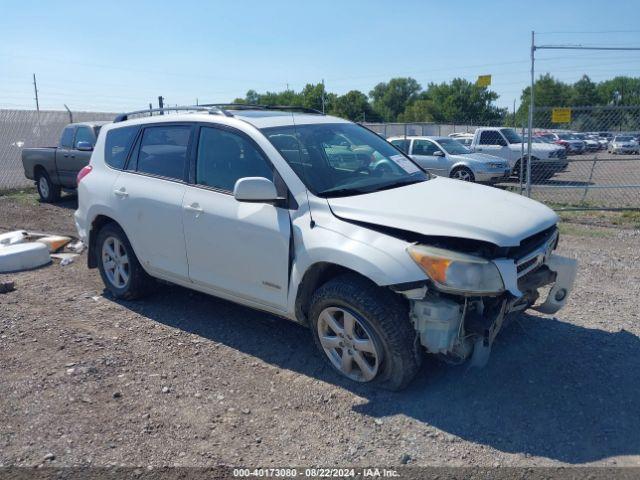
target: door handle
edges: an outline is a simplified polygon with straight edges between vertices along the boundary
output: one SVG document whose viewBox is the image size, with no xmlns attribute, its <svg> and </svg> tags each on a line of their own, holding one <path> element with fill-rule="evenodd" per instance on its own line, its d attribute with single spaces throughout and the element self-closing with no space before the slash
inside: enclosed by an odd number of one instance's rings
<svg viewBox="0 0 640 480">
<path fill-rule="evenodd" d="M 129 195 L 124 187 L 119 188 L 121 189 L 114 190 L 114 194 L 119 197 L 124 198 L 128 197 Z"/>
<path fill-rule="evenodd" d="M 64 157 L 67 158 L 70 156 L 67 154 L 63 154 Z"/>
<path fill-rule="evenodd" d="M 204 210 L 200 207 L 198 203 L 192 203 L 192 204 L 184 206 L 184 209 L 187 211 L 194 212 L 197 214 L 203 213 Z"/>
</svg>

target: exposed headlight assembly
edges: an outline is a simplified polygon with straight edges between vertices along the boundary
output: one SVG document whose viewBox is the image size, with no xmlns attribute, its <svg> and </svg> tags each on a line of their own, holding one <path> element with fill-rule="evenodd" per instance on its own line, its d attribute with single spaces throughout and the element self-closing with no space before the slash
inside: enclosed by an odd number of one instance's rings
<svg viewBox="0 0 640 480">
<path fill-rule="evenodd" d="M 498 294 L 504 291 L 504 283 L 496 265 L 491 261 L 475 256 L 438 248 L 421 245 L 411 245 L 407 250 L 412 259 L 423 269 L 439 290 L 450 293 L 466 295 L 485 295 Z"/>
</svg>

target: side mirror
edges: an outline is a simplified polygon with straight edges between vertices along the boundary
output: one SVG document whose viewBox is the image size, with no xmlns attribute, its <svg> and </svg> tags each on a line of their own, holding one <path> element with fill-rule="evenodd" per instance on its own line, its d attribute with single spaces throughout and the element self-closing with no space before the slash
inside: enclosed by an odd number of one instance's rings
<svg viewBox="0 0 640 480">
<path fill-rule="evenodd" d="M 444 157 L 445 155 L 443 151 L 439 150 L 438 150 L 433 153 L 433 156 L 438 157 Z"/>
<path fill-rule="evenodd" d="M 275 185 L 271 180 L 263 177 L 245 177 L 237 180 L 234 187 L 233 194 L 236 200 L 242 202 L 268 203 L 277 201 L 279 199 Z"/>
<path fill-rule="evenodd" d="M 93 146 L 88 142 L 84 141 L 79 141 L 76 146 L 76 149 L 80 151 L 91 151 L 93 150 Z"/>
</svg>

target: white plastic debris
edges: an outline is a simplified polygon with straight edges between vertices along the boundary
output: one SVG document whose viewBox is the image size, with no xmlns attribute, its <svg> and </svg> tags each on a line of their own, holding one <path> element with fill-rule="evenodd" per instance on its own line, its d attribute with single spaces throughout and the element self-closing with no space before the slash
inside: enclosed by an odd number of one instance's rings
<svg viewBox="0 0 640 480">
<path fill-rule="evenodd" d="M 80 255 L 76 253 L 52 253 L 54 254 L 50 254 L 51 258 L 58 259 L 60 260 L 60 266 L 65 266 L 71 263 L 73 263 L 74 259 Z"/>
<path fill-rule="evenodd" d="M 32 243 L 22 243 L 0 247 L 0 273 L 4 273 L 30 269 L 36 268 L 50 263 L 51 261 L 48 248 L 45 244 L 34 242 Z"/>
<path fill-rule="evenodd" d="M 0 234 L 0 246 L 4 246 L 18 244 L 26 242 L 28 240 L 29 236 L 28 232 L 21 230 L 16 231 L 12 231 L 7 233 Z"/>
<path fill-rule="evenodd" d="M 39 238 L 35 241 L 45 244 L 48 248 L 51 253 L 59 251 L 61 249 L 72 240 L 71 237 L 55 235 L 45 236 L 46 237 Z"/>
<path fill-rule="evenodd" d="M 72 252 L 79 254 L 83 252 L 84 251 L 86 247 L 84 243 L 82 241 L 78 240 L 77 242 L 71 243 L 67 245 L 67 249 L 71 251 Z"/>
</svg>

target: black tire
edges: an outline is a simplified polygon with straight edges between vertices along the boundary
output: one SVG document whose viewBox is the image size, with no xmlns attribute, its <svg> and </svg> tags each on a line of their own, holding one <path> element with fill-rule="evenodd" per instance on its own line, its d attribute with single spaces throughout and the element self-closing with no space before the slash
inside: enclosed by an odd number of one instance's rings
<svg viewBox="0 0 640 480">
<path fill-rule="evenodd" d="M 318 322 L 320 313 L 327 308 L 336 307 L 344 309 L 357 316 L 358 320 L 374 335 L 373 341 L 382 351 L 382 360 L 378 368 L 377 374 L 368 384 L 394 391 L 404 389 L 418 373 L 424 355 L 417 334 L 410 321 L 408 307 L 399 296 L 387 289 L 381 288 L 366 279 L 355 274 L 345 274 L 331 280 L 319 288 L 313 295 L 309 314 L 311 331 L 315 343 L 327 363 L 335 370 L 342 374 L 330 361 L 321 345 L 318 333 Z"/>
<path fill-rule="evenodd" d="M 107 290 L 117 299 L 132 300 L 140 298 L 147 294 L 154 283 L 154 279 L 146 273 L 140 264 L 127 237 L 121 228 L 115 223 L 108 223 L 101 228 L 97 235 L 95 254 L 100 274 Z M 104 243 L 111 238 L 115 238 L 120 242 L 128 258 L 128 278 L 124 285 L 119 287 L 112 282 L 109 277 L 105 268 L 105 263 L 102 253 Z"/>
<path fill-rule="evenodd" d="M 53 184 L 48 174 L 45 170 L 41 169 L 37 171 L 35 178 L 36 186 L 39 195 L 42 202 L 47 203 L 54 203 L 60 200 L 61 194 L 61 186 Z"/>
<path fill-rule="evenodd" d="M 454 169 L 453 169 L 450 174 L 450 178 L 455 178 L 460 180 L 463 181 L 475 182 L 475 177 L 473 173 L 469 168 L 465 167 L 458 167 Z M 469 179 L 457 178 L 459 177 L 455 176 L 459 174 L 463 174 Z"/>
</svg>

